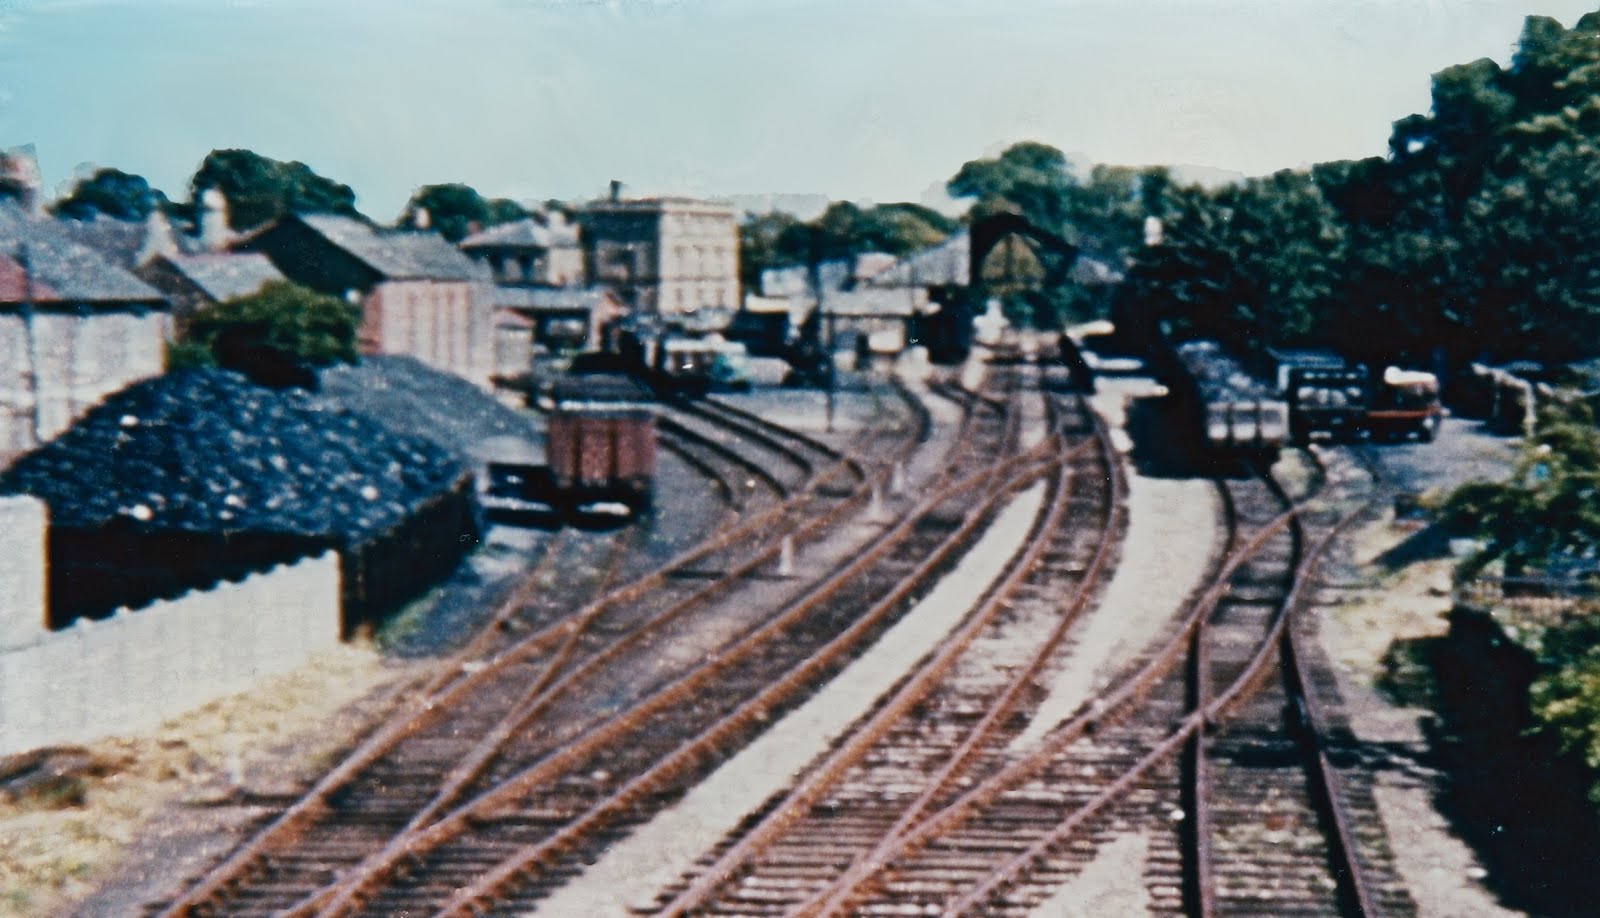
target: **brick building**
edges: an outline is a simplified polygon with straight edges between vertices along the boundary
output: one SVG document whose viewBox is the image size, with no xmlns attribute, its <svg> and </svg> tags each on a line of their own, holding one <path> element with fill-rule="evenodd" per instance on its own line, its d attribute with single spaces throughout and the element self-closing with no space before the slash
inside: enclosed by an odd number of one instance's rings
<svg viewBox="0 0 1600 918">
<path fill-rule="evenodd" d="M 684 198 L 622 199 L 619 186 L 614 184 L 612 197 L 587 204 L 581 217 L 590 282 L 614 286 L 633 310 L 670 317 L 720 311 L 731 315 L 740 305 L 737 220 L 734 209 L 728 205 Z"/>
<path fill-rule="evenodd" d="M 495 370 L 493 305 L 487 292 L 493 281 L 489 269 L 469 258 L 439 236 L 428 232 L 380 231 L 361 221 L 337 215 L 288 215 L 236 242 L 234 250 L 264 253 L 290 281 L 340 297 L 361 307 L 360 347 L 367 353 L 410 355 L 433 368 L 456 374 L 488 389 Z"/>
</svg>

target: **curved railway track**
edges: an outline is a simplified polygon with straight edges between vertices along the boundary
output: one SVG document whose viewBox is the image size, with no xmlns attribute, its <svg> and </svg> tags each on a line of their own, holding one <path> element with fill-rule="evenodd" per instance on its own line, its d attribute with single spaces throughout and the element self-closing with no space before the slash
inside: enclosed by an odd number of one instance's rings
<svg viewBox="0 0 1600 918">
<path fill-rule="evenodd" d="M 795 629 L 823 636 L 843 623 L 829 620 L 822 599 L 871 565 L 858 558 L 786 608 L 785 614 L 759 625 L 704 664 L 681 673 L 656 673 L 655 685 L 606 682 L 608 672 L 642 669 L 624 665 L 669 638 L 668 625 L 742 577 L 749 579 L 778 552 L 778 537 L 820 538 L 833 521 L 864 505 L 890 473 L 886 464 L 868 467 L 818 444 L 826 468 L 781 503 L 730 526 L 661 571 L 614 592 L 567 621 L 506 642 L 508 615 L 417 693 L 403 711 L 371 736 L 305 796 L 210 873 L 160 910 L 162 914 L 229 913 L 343 913 L 358 908 L 429 852 L 480 837 L 485 815 L 533 787 L 561 794 L 567 782 L 623 773 L 582 767 L 587 757 L 613 755 L 623 737 L 662 728 L 644 721 L 688 709 L 680 700 L 741 663 L 750 671 L 766 670 L 774 643 L 802 649 Z M 959 462 L 946 472 L 941 492 L 972 493 L 975 479 L 996 475 L 996 466 L 985 464 L 983 474 L 959 476 Z M 878 543 L 917 555 L 906 537 L 918 528 L 902 519 L 897 536 Z M 596 691 L 636 693 L 613 710 L 594 703 Z M 902 435 L 899 449 L 888 453 L 871 443 L 869 455 L 899 461 L 914 438 Z M 714 579 L 695 576 L 692 568 L 712 561 L 731 575 Z M 997 423 L 974 423 L 974 443 L 988 442 L 979 429 L 1008 426 L 1004 411 L 995 411 Z M 826 497 L 825 484 L 843 475 L 857 484 Z M 523 820 L 537 838 L 560 826 Z M 396 914 L 380 901 L 372 903 L 378 913 Z M 752 547 L 744 541 L 757 532 L 765 536 Z M 873 562 L 894 553 L 868 552 Z"/>
<path fill-rule="evenodd" d="M 1372 801 L 1353 791 L 1334 764 L 1326 669 L 1309 669 L 1293 617 L 1314 583 L 1318 563 L 1332 536 L 1360 512 L 1334 512 L 1346 494 L 1294 502 L 1269 476 L 1222 483 L 1230 531 L 1210 581 L 1156 644 L 1100 697 L 1029 748 L 1010 750 L 981 738 L 1021 712 L 1008 701 L 962 705 L 959 692 L 918 694 L 918 678 L 751 824 L 704 860 L 700 869 L 642 913 L 668 915 L 1027 915 L 1085 867 L 1105 840 L 1130 833 L 1143 835 L 1149 848 L 1147 901 L 1153 914 L 1408 915 L 1415 910 L 1394 872 Z"/>
</svg>

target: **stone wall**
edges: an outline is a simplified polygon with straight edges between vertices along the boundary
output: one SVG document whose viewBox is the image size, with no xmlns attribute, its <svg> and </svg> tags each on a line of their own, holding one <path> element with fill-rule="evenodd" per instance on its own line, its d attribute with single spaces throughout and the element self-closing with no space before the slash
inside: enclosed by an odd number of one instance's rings
<svg viewBox="0 0 1600 918">
<path fill-rule="evenodd" d="M 49 744 L 84 742 L 100 737 L 152 728 L 165 720 L 220 697 L 246 689 L 258 679 L 291 670 L 340 640 L 340 558 L 328 552 L 306 559 L 132 611 L 124 609 L 101 621 L 81 620 L 62 631 L 48 632 L 26 603 L 12 600 L 11 579 L 0 582 L 5 618 L 0 625 L 0 756 Z M 20 565 L 0 568 L 0 576 L 42 586 L 42 570 L 30 573 Z M 35 534 L 18 537 L 8 528 L 5 548 L 43 544 L 42 514 Z M 0 505 L 0 522 L 32 522 L 30 511 Z"/>
</svg>

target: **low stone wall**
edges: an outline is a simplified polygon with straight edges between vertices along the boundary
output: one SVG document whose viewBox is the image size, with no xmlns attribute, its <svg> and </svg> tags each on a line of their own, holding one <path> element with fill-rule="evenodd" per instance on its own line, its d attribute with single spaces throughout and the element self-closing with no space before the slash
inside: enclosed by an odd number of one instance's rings
<svg viewBox="0 0 1600 918">
<path fill-rule="evenodd" d="M 338 643 L 340 634 L 340 560 L 330 551 L 167 601 L 159 601 L 135 611 L 124 609 L 101 621 L 82 619 L 63 631 L 46 631 L 41 620 L 31 637 L 24 622 L 8 620 L 0 650 L 0 755 L 51 744 L 81 742 L 104 736 L 151 728 L 171 717 L 252 685 L 256 679 L 294 669 L 315 653 Z"/>
</svg>

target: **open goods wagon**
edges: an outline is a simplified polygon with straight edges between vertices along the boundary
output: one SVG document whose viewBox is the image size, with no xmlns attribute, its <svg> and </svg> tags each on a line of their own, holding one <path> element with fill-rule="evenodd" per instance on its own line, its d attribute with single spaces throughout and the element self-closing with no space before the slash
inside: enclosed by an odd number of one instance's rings
<svg viewBox="0 0 1600 918">
<path fill-rule="evenodd" d="M 1209 452 L 1276 454 L 1288 439 L 1288 406 L 1275 387 L 1256 379 L 1214 341 L 1196 340 L 1171 346 L 1165 375 L 1172 393 L 1178 400 L 1180 409 L 1196 430 L 1199 443 Z"/>
<path fill-rule="evenodd" d="M 656 456 L 656 430 L 654 401 L 648 389 L 630 376 L 609 373 L 569 375 L 556 381 L 549 392 L 548 455 L 551 483 L 558 503 L 579 512 L 609 512 L 607 505 L 617 505 L 635 513 L 651 504 Z"/>
</svg>

